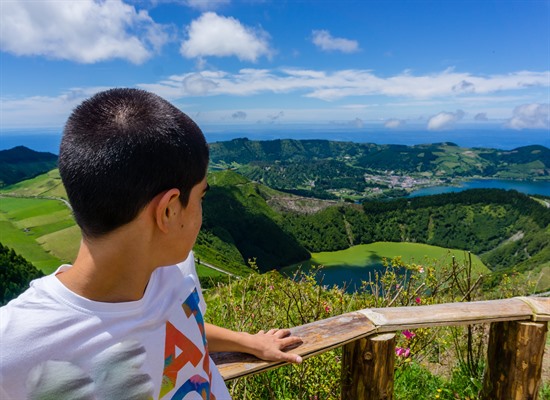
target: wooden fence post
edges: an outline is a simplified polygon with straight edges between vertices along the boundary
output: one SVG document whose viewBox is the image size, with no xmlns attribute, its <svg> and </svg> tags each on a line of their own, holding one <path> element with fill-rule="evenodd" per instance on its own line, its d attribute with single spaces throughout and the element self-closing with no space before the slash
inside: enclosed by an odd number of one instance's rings
<svg viewBox="0 0 550 400">
<path fill-rule="evenodd" d="M 393 397 L 393 385 L 395 357 L 395 333 L 389 333 L 371 337 L 365 338 L 354 341 L 343 346 L 342 370 L 342 382 L 341 399 L 368 400 L 391 400 Z"/>
<path fill-rule="evenodd" d="M 542 363 L 547 331 L 547 322 L 528 322 L 511 321 L 491 323 L 488 351 L 488 357 L 481 398 L 485 400 L 497 400 L 501 399 L 512 400 L 524 400 L 537 398 L 541 382 Z"/>
</svg>

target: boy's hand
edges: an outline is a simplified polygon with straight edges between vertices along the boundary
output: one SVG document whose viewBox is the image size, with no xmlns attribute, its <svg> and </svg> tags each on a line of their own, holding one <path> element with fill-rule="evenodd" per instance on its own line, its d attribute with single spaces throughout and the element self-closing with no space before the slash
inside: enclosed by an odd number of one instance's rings
<svg viewBox="0 0 550 400">
<path fill-rule="evenodd" d="M 257 334 L 251 335 L 254 342 L 252 354 L 261 359 L 268 361 L 284 361 L 294 363 L 301 363 L 303 358 L 298 355 L 281 351 L 288 347 L 303 343 L 302 339 L 296 336 L 290 336 L 291 334 L 290 329 L 272 329 L 268 331 L 260 330 Z"/>
<path fill-rule="evenodd" d="M 284 352 L 283 350 L 291 346 L 303 343 L 302 339 L 296 336 L 291 336 L 290 329 L 272 329 L 266 332 L 263 329 L 256 334 L 252 334 L 244 332 L 238 332 L 207 323 L 205 323 L 206 335 L 208 342 L 208 347 L 211 352 L 242 352 L 251 354 L 261 359 L 268 361 L 282 361 L 294 363 L 301 363 L 303 358 L 296 354 Z"/>
</svg>

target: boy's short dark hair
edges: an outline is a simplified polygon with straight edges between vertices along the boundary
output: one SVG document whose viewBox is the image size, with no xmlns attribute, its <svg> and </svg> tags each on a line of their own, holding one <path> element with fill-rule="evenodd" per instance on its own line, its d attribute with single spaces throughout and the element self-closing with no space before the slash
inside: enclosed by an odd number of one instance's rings
<svg viewBox="0 0 550 400">
<path fill-rule="evenodd" d="M 199 127 L 185 114 L 165 100 L 154 94 L 139 89 L 113 89 L 96 94 L 75 109 L 67 121 L 62 138 L 58 163 L 61 176 L 77 222 L 85 237 L 99 237 L 133 220 L 144 207 L 159 193 L 175 187 L 181 191 L 180 201 L 186 207 L 191 189 L 205 177 L 209 156 L 208 145 Z"/>
</svg>

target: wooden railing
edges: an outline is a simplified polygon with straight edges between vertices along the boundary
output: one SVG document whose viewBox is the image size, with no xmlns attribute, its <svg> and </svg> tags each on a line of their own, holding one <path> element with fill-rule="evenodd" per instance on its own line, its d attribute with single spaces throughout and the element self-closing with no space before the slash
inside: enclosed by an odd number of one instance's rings
<svg viewBox="0 0 550 400">
<path fill-rule="evenodd" d="M 518 297 L 510 299 L 420 306 L 365 309 L 348 313 L 292 328 L 292 333 L 303 338 L 303 344 L 292 350 L 306 359 L 343 345 L 341 399 L 391 399 L 393 395 L 393 374 L 395 358 L 395 331 L 428 327 L 466 325 L 491 323 L 485 374 L 481 398 L 489 400 L 502 399 L 536 399 L 541 382 L 542 362 L 550 313 L 550 298 L 530 297 Z M 242 353 L 214 353 L 213 358 L 225 381 L 258 373 L 281 366 L 282 362 L 266 362 Z"/>
</svg>

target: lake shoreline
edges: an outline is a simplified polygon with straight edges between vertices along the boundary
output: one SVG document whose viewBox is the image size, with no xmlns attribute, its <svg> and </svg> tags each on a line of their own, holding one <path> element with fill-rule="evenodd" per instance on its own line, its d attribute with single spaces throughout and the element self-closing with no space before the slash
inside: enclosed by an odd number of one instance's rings
<svg viewBox="0 0 550 400">
<path fill-rule="evenodd" d="M 443 194 L 445 193 L 458 192 L 471 189 L 493 189 L 514 190 L 529 195 L 537 195 L 550 197 L 550 177 L 545 177 L 541 179 L 534 180 L 530 179 L 506 179 L 486 177 L 472 177 L 470 178 L 459 178 L 443 185 L 425 186 L 418 188 L 412 190 L 405 198 L 411 198 L 429 195 Z"/>
</svg>

